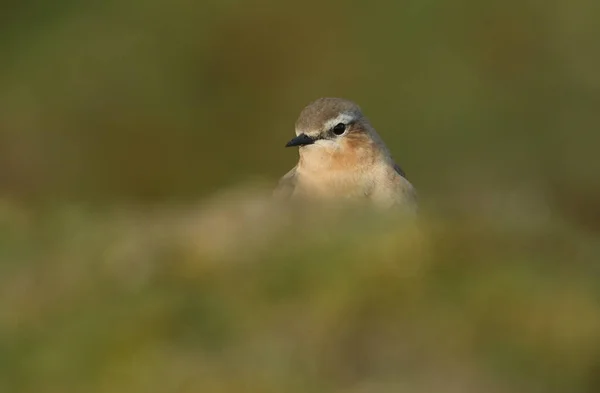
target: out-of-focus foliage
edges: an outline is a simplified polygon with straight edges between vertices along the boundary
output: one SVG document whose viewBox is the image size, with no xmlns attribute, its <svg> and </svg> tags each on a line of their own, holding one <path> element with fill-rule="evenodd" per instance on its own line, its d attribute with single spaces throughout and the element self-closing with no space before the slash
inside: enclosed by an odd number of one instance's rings
<svg viewBox="0 0 600 393">
<path fill-rule="evenodd" d="M 367 2 L 325 2 L 133 0 L 94 2 L 24 0 L 0 3 L 0 391 L 12 392 L 426 392 L 600 392 L 600 163 L 597 152 L 600 141 L 600 8 L 595 0 L 541 1 L 420 0 Z M 301 107 L 319 96 L 340 96 L 358 101 L 418 190 L 423 210 L 416 230 L 389 217 L 366 214 L 342 218 L 274 204 L 260 191 L 216 192 L 254 179 L 270 186 L 294 164 L 298 154 L 284 147 Z"/>
<path fill-rule="evenodd" d="M 533 392 L 596 392 L 600 387 L 598 379 L 600 355 L 600 289 L 597 284 L 598 266 L 590 263 L 600 252 L 597 240 L 548 216 L 528 213 L 526 223 L 513 214 L 478 217 L 463 215 L 452 221 L 422 217 L 416 226 L 373 214 L 326 215 L 274 205 L 259 195 L 242 193 L 234 198 L 223 196 L 201 208 L 184 207 L 149 210 L 108 209 L 101 212 L 72 207 L 41 216 L 12 206 L 2 209 L 2 271 L 0 277 L 0 379 L 3 391 L 18 392 L 283 392 Z"/>
</svg>

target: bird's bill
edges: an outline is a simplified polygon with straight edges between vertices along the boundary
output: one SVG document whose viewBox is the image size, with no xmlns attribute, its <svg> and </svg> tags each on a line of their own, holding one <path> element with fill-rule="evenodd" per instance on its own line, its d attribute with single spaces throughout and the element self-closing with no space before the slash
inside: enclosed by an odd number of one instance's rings
<svg viewBox="0 0 600 393">
<path fill-rule="evenodd" d="M 288 142 L 285 147 L 302 146 L 309 145 L 315 143 L 315 140 L 309 136 L 303 133 L 297 136 Z"/>
</svg>

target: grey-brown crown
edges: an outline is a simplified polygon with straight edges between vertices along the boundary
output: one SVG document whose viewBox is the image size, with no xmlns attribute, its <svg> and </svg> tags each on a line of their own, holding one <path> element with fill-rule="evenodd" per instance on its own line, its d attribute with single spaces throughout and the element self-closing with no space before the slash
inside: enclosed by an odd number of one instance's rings
<svg viewBox="0 0 600 393">
<path fill-rule="evenodd" d="M 363 118 L 362 112 L 359 106 L 353 102 L 342 98 L 324 97 L 316 100 L 307 105 L 301 112 L 296 122 L 296 130 L 304 132 L 308 132 L 320 130 L 326 122 L 337 117 L 341 114 L 346 114 L 357 120 Z"/>
</svg>

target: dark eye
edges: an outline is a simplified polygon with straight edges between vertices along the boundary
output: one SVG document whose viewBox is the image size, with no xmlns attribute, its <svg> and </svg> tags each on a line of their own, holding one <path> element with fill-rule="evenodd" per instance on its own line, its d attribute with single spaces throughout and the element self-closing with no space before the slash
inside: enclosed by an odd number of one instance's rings
<svg viewBox="0 0 600 393">
<path fill-rule="evenodd" d="M 346 125 L 342 123 L 338 123 L 337 125 L 333 127 L 333 133 L 336 135 L 341 135 L 345 132 L 346 128 Z"/>
</svg>

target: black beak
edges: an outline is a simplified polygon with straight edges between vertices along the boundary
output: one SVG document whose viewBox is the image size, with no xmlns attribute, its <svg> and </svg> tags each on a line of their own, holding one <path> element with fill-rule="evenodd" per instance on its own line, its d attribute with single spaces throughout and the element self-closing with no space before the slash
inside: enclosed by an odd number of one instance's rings
<svg viewBox="0 0 600 393">
<path fill-rule="evenodd" d="M 314 139 L 310 137 L 305 134 L 301 134 L 299 135 L 288 142 L 285 147 L 302 146 L 313 144 L 315 141 Z"/>
</svg>

